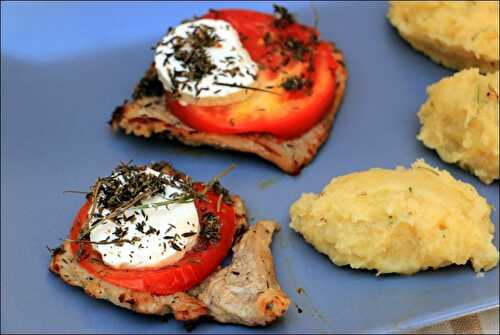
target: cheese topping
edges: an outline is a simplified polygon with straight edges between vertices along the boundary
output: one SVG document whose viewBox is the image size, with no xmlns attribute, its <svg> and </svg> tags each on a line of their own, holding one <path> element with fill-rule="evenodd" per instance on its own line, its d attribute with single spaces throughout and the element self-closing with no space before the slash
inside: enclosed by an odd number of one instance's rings
<svg viewBox="0 0 500 335">
<path fill-rule="evenodd" d="M 199 99 L 204 98 L 220 98 L 244 91 L 243 86 L 251 86 L 255 81 L 259 67 L 251 58 L 241 43 L 237 31 L 225 20 L 201 19 L 182 24 L 170 30 L 158 45 L 156 49 L 155 64 L 158 75 L 166 91 L 189 98 Z"/>
<path fill-rule="evenodd" d="M 99 208 L 94 209 L 94 215 L 90 215 L 90 239 L 94 248 L 101 254 L 103 262 L 107 265 L 114 268 L 157 268 L 172 264 L 181 259 L 185 253 L 194 246 L 200 229 L 198 215 L 194 202 L 178 203 L 155 207 L 150 205 L 166 201 L 179 194 L 183 190 L 167 184 L 164 192 L 143 201 L 139 206 L 132 207 L 124 212 L 120 219 L 99 221 L 96 215 Z M 161 175 L 156 171 L 149 168 L 139 173 L 144 173 L 156 175 Z M 101 208 L 100 215 L 105 216 L 112 212 L 106 208 Z M 124 179 L 119 175 L 114 174 L 114 178 L 124 185 Z M 162 178 L 173 178 L 170 176 L 162 175 Z"/>
</svg>

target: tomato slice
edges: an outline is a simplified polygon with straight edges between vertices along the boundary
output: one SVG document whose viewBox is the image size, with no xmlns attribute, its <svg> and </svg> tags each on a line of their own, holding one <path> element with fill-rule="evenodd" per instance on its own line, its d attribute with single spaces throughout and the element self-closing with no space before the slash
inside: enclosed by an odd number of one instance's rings
<svg viewBox="0 0 500 335">
<path fill-rule="evenodd" d="M 336 85 L 335 69 L 338 65 L 333 57 L 331 44 L 324 42 L 317 42 L 318 33 L 315 29 L 295 23 L 279 29 L 273 26 L 273 17 L 267 14 L 244 10 L 222 10 L 209 12 L 205 17 L 226 20 L 237 30 L 244 46 L 252 58 L 261 68 L 253 87 L 274 92 L 250 91 L 247 99 L 231 104 L 216 106 L 182 105 L 167 94 L 167 107 L 182 121 L 193 128 L 209 132 L 227 134 L 258 132 L 270 133 L 284 139 L 296 137 L 304 133 L 321 120 L 332 104 Z M 281 85 L 293 75 L 310 82 L 310 87 L 291 91 L 285 90 Z M 305 47 L 307 51 L 301 52 L 296 58 L 283 47 L 289 42 L 298 49 Z"/>
<path fill-rule="evenodd" d="M 128 270 L 111 268 L 103 263 L 100 254 L 89 244 L 71 243 L 71 248 L 74 255 L 80 255 L 79 265 L 94 276 L 112 284 L 122 287 L 140 291 L 145 291 L 160 295 L 166 295 L 185 291 L 197 285 L 215 270 L 226 256 L 232 246 L 236 227 L 236 220 L 234 208 L 222 201 L 219 212 L 217 209 L 217 203 L 220 195 L 207 191 L 206 196 L 207 200 L 194 200 L 200 219 L 207 211 L 218 215 L 221 224 L 219 241 L 215 243 L 208 243 L 205 249 L 198 251 L 197 249 L 188 251 L 182 259 L 175 264 L 159 269 L 138 269 Z M 70 234 L 70 239 L 77 239 L 80 231 L 87 220 L 90 200 L 81 207 L 74 221 Z M 197 183 L 195 186 L 199 191 L 203 185 Z"/>
</svg>

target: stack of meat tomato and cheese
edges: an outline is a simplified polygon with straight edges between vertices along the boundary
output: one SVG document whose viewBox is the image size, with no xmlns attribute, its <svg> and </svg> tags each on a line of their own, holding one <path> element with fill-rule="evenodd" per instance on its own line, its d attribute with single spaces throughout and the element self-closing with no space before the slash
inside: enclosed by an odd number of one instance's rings
<svg viewBox="0 0 500 335">
<path fill-rule="evenodd" d="M 50 269 L 70 285 L 82 287 L 89 295 L 141 313 L 162 315 L 173 313 L 176 319 L 186 321 L 206 316 L 225 323 L 236 323 L 250 326 L 267 325 L 287 312 L 290 300 L 281 289 L 275 276 L 270 246 L 272 235 L 280 226 L 273 221 L 261 221 L 247 229 L 245 208 L 240 198 L 230 194 L 217 182 L 195 183 L 165 163 L 146 166 L 119 165 L 108 178 L 99 178 L 87 196 L 87 201 L 76 217 L 68 239 L 53 254 Z M 186 21 L 169 30 L 155 48 L 154 62 L 136 88 L 132 100 L 117 108 L 111 120 L 112 127 L 139 136 L 163 135 L 191 145 L 209 145 L 221 148 L 254 153 L 274 163 L 287 173 L 296 174 L 310 162 L 328 135 L 344 92 L 346 77 L 342 54 L 329 42 L 320 41 L 318 30 L 300 24 L 282 7 L 276 6 L 274 15 L 244 10 L 213 10 L 202 17 Z M 232 248 L 232 263 L 222 269 L 220 264 Z"/>
<path fill-rule="evenodd" d="M 180 321 L 193 321 L 205 315 L 223 323 L 236 323 L 251 326 L 268 324 L 285 313 L 290 301 L 281 289 L 275 276 L 270 244 L 273 232 L 280 228 L 274 221 L 260 221 L 248 230 L 244 205 L 239 197 L 232 195 L 216 181 L 205 184 L 192 182 L 189 177 L 176 171 L 166 163 L 157 163 L 149 166 L 120 165 L 107 177 L 98 179 L 87 196 L 87 200 L 76 217 L 67 240 L 53 252 L 50 269 L 70 285 L 81 286 L 91 297 L 108 300 L 116 305 L 144 314 L 166 315 L 171 313 Z M 220 264 L 232 247 L 233 253 L 232 264 L 220 269 Z"/>
<path fill-rule="evenodd" d="M 287 173 L 295 175 L 312 160 L 329 135 L 335 115 L 344 94 L 347 76 L 342 53 L 330 42 L 322 41 L 316 29 L 297 23 L 294 17 L 283 7 L 276 6 L 274 15 L 246 10 L 212 10 L 200 18 L 189 20 L 174 28 L 170 28 L 166 35 L 155 48 L 155 61 L 135 89 L 132 100 L 117 108 L 110 122 L 114 130 L 122 129 L 125 133 L 145 137 L 158 136 L 162 138 L 175 139 L 192 146 L 206 145 L 224 149 L 253 153 L 273 163 Z"/>
</svg>

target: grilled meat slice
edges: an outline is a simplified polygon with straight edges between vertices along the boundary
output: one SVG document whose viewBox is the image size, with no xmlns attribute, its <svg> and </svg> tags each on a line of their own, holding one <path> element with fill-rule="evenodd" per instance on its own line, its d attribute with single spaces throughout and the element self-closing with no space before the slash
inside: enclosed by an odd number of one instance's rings
<svg viewBox="0 0 500 335">
<path fill-rule="evenodd" d="M 265 325 L 280 317 L 287 311 L 290 301 L 287 295 L 282 291 L 276 278 L 270 246 L 273 233 L 279 229 L 279 225 L 273 221 L 260 221 L 243 235 L 241 239 L 233 248 L 234 253 L 232 263 L 228 266 L 210 276 L 200 286 L 201 291 L 197 298 L 207 306 L 209 315 L 219 322 L 243 324 L 248 326 Z"/>
<path fill-rule="evenodd" d="M 179 292 L 171 295 L 161 296 L 146 292 L 142 292 L 116 286 L 93 276 L 84 269 L 79 266 L 77 259 L 72 252 L 70 243 L 65 242 L 58 252 L 54 254 L 50 264 L 50 270 L 54 273 L 62 278 L 67 284 L 80 287 L 90 296 L 97 299 L 105 299 L 116 305 L 139 313 L 146 314 L 163 315 L 173 313 L 175 318 L 183 321 L 194 320 L 208 313 L 208 309 L 206 305 L 194 297 L 184 292 Z"/>
</svg>

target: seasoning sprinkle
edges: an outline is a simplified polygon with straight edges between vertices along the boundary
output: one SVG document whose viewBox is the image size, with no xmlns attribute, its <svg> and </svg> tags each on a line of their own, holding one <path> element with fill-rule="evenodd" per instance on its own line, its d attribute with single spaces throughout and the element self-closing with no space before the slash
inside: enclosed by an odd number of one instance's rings
<svg viewBox="0 0 500 335">
<path fill-rule="evenodd" d="M 236 87 L 251 90 L 259 91 L 276 95 L 280 95 L 279 93 L 268 90 L 263 89 L 259 88 L 242 85 L 240 85 L 232 83 L 228 83 L 214 82 L 214 85 L 225 86 L 232 87 Z"/>
<path fill-rule="evenodd" d="M 192 231 L 188 232 L 181 234 L 182 237 L 188 237 L 196 235 L 196 232 Z"/>
<path fill-rule="evenodd" d="M 286 78 L 280 86 L 286 90 L 287 91 L 292 91 L 306 89 L 311 89 L 312 87 L 312 81 L 303 77 L 296 76 L 293 76 Z"/>
<path fill-rule="evenodd" d="M 112 173 L 109 177 L 99 178 L 95 185 L 91 188 L 92 192 L 86 194 L 92 201 L 89 224 L 83 227 L 77 239 L 69 239 L 65 241 L 80 244 L 78 257 L 84 257 L 81 245 L 86 244 L 104 245 L 113 244 L 120 246 L 126 243 L 134 244 L 141 241 L 141 237 L 126 238 L 129 228 L 125 223 L 134 224 L 135 230 L 147 235 L 160 235 L 160 230 L 147 224 L 148 216 L 141 202 L 146 199 L 164 191 L 166 186 L 176 187 L 182 190 L 169 199 L 167 204 L 163 202 L 151 204 L 153 207 L 177 202 L 197 199 L 204 200 L 206 191 L 210 190 L 219 195 L 216 207 L 220 210 L 221 202 L 233 203 L 228 191 L 220 185 L 219 179 L 234 169 L 236 165 L 232 165 L 217 175 L 208 182 L 202 192 L 195 191 L 191 179 L 183 175 L 174 173 L 166 179 L 162 173 L 158 175 L 145 173 L 146 166 L 135 166 L 130 163 L 121 163 Z M 214 213 L 209 213 L 200 219 L 201 238 L 205 241 L 214 243 L 220 239 L 220 226 L 219 219 Z M 198 234 L 193 230 L 178 234 L 161 236 L 165 242 L 160 242 L 159 247 L 168 245 L 175 250 L 179 251 L 184 248 L 182 238 L 190 237 Z M 111 234 L 115 237 L 108 236 L 103 241 L 90 241 L 90 232 L 102 223 L 109 220 L 115 221 L 114 229 Z M 177 227 L 169 222 L 168 227 L 162 234 L 166 234 Z M 166 165 L 149 165 L 153 169 L 159 171 Z M 126 215 L 125 210 L 131 210 L 136 215 Z M 102 212 L 103 208 L 109 209 L 110 213 L 106 215 Z M 142 249 L 144 245 L 140 242 L 137 248 Z M 195 228 L 191 221 L 187 223 Z M 127 253 L 131 259 L 134 258 Z"/>
<path fill-rule="evenodd" d="M 295 23 L 295 19 L 293 15 L 291 15 L 285 7 L 277 5 L 273 5 L 274 11 L 274 16 L 273 25 L 278 28 L 282 29 L 294 23 Z"/>
<path fill-rule="evenodd" d="M 204 214 L 201 220 L 201 224 L 202 228 L 200 234 L 200 236 L 209 242 L 215 243 L 219 241 L 220 237 L 220 226 L 219 217 L 213 213 L 209 212 Z"/>
<path fill-rule="evenodd" d="M 289 51 L 294 59 L 301 61 L 305 60 L 304 59 L 304 56 L 309 52 L 309 48 L 302 42 L 299 40 L 294 38 L 294 37 L 290 37 L 285 40 L 283 47 L 284 46 L 285 50 Z"/>
</svg>

